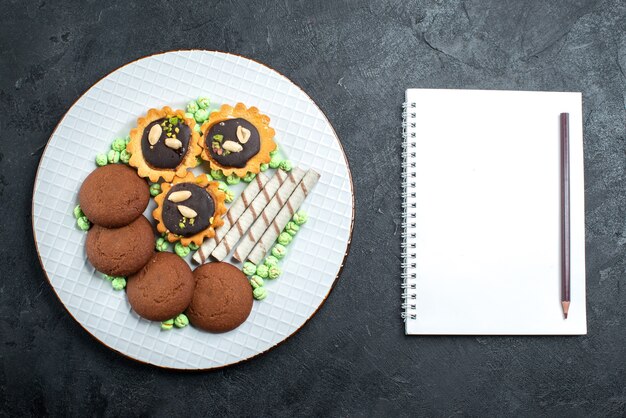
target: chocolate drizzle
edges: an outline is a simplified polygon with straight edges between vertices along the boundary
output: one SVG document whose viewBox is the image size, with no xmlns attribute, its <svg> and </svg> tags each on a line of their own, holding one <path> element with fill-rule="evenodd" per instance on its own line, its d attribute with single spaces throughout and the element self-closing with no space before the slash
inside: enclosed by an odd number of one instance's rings
<svg viewBox="0 0 626 418">
<path fill-rule="evenodd" d="M 215 208 L 215 203 L 208 191 L 201 187 L 192 183 L 180 183 L 173 186 L 166 195 L 163 202 L 162 213 L 162 219 L 165 226 L 172 233 L 186 237 L 194 235 L 210 226 L 210 218 L 214 216 Z M 192 192 L 191 197 L 181 202 L 172 202 L 168 199 L 171 193 L 184 190 Z M 194 210 L 198 215 L 192 219 L 185 218 L 178 209 L 178 205 L 183 205 Z"/>
<path fill-rule="evenodd" d="M 159 169 L 175 169 L 181 164 L 187 152 L 191 135 L 191 129 L 186 125 L 182 119 L 174 117 L 172 118 L 164 118 L 151 122 L 144 130 L 141 141 L 143 158 L 152 168 Z M 148 140 L 149 133 L 154 125 L 161 125 L 163 131 L 158 141 L 152 146 Z M 170 134 L 178 139 L 182 143 L 182 147 L 178 149 L 172 149 L 165 144 L 165 140 L 168 136 L 167 127 L 171 126 L 171 130 Z M 172 125 L 172 121 L 177 122 Z M 165 126 L 162 125 L 165 121 Z"/>
<path fill-rule="evenodd" d="M 242 118 L 236 118 L 222 121 L 211 126 L 204 140 L 212 158 L 224 167 L 230 167 L 243 168 L 249 160 L 259 152 L 260 148 L 260 136 L 258 130 L 253 124 Z M 242 146 L 243 149 L 239 152 L 229 152 L 221 148 L 221 144 L 227 141 L 232 141 Z M 237 136 L 237 129 L 239 125 L 250 131 L 250 137 L 246 143 L 242 143 Z"/>
</svg>

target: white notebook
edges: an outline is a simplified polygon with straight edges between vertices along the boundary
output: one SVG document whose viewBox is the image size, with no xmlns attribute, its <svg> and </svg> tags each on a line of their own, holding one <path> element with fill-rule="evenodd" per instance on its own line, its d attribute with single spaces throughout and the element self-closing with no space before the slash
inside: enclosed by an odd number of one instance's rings
<svg viewBox="0 0 626 418">
<path fill-rule="evenodd" d="M 404 109 L 405 189 L 403 287 L 403 312 L 407 334 L 550 335 L 586 334 L 583 141 L 582 134 L 582 102 L 581 93 L 408 89 Z M 569 112 L 570 129 L 571 301 L 568 318 L 564 319 L 560 297 L 561 275 L 560 194 L 561 190 L 559 114 Z"/>
</svg>

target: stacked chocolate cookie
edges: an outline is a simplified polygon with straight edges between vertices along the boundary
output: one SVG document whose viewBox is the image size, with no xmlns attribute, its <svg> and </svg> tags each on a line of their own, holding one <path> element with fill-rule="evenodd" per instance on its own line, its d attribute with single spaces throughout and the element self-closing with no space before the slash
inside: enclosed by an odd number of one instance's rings
<svg viewBox="0 0 626 418">
<path fill-rule="evenodd" d="M 96 269 L 110 276 L 127 276 L 136 272 L 144 266 L 154 253 L 154 235 L 150 222 L 142 215 L 149 202 L 150 195 L 147 183 L 137 175 L 133 169 L 121 164 L 113 164 L 95 169 L 84 181 L 79 193 L 80 207 L 88 219 L 94 224 L 88 233 L 86 243 L 87 258 Z"/>
</svg>

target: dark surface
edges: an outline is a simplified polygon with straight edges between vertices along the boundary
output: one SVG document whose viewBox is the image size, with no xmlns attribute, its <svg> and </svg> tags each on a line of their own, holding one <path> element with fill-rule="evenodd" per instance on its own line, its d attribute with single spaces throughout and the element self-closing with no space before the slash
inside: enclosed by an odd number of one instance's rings
<svg viewBox="0 0 626 418">
<path fill-rule="evenodd" d="M 57 2 L 41 1 L 2 1 L 0 32 L 0 272 L 0 334 L 1 338 L 0 409 L 7 415 L 133 416 L 144 413 L 158 415 L 404 415 L 623 416 L 626 412 L 626 304 L 625 300 L 626 188 L 625 166 L 626 4 L 622 1 L 523 1 L 229 2 L 197 1 L 186 5 L 163 1 L 141 3 L 130 1 L 107 7 L 96 1 Z M 275 68 L 308 92 L 333 122 L 351 164 L 356 192 L 356 219 L 351 253 L 336 287 L 321 310 L 301 331 L 279 347 L 251 361 L 214 372 L 186 373 L 162 370 L 127 359 L 96 342 L 67 314 L 48 284 L 37 261 L 31 230 L 31 191 L 41 151 L 59 119 L 88 87 L 112 70 L 143 55 L 178 48 L 216 49 L 245 55 Z M 405 337 L 399 315 L 400 293 L 400 107 L 406 87 L 435 87 L 582 91 L 584 100 L 588 317 L 589 335 L 579 337 Z"/>
</svg>

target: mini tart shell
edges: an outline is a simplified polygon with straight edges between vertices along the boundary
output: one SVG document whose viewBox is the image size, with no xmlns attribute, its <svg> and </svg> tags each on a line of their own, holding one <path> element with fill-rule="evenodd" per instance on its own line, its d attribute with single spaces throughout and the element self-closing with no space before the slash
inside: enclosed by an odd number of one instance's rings
<svg viewBox="0 0 626 418">
<path fill-rule="evenodd" d="M 216 229 L 224 224 L 222 217 L 227 211 L 225 204 L 225 193 L 218 189 L 219 182 L 213 181 L 209 181 L 205 174 L 196 177 L 189 171 L 184 178 L 177 177 L 170 183 L 161 183 L 162 192 L 154 198 L 157 206 L 152 215 L 157 222 L 157 230 L 161 233 L 166 233 L 167 240 L 172 243 L 180 240 L 181 244 L 187 246 L 192 242 L 197 245 L 201 245 L 204 239 L 214 237 Z M 180 183 L 193 183 L 205 189 L 214 201 L 215 209 L 213 215 L 213 221 L 209 227 L 189 237 L 183 237 L 168 231 L 163 221 L 162 212 L 164 200 L 167 194 L 172 187 Z"/>
<path fill-rule="evenodd" d="M 217 111 L 211 113 L 208 121 L 201 126 L 202 136 L 199 142 L 202 149 L 201 158 L 209 163 L 211 169 L 217 170 L 221 170 L 225 176 L 234 174 L 241 178 L 249 172 L 256 174 L 260 172 L 260 168 L 261 164 L 269 163 L 271 159 L 270 152 L 276 149 L 276 144 L 273 139 L 275 135 L 274 129 L 269 126 L 270 118 L 260 113 L 258 108 L 254 107 L 247 108 L 243 103 L 237 103 L 235 107 L 225 104 Z M 216 124 L 225 120 L 236 118 L 241 118 L 251 123 L 258 130 L 260 139 L 260 148 L 258 153 L 249 159 L 244 167 L 240 168 L 223 166 L 212 157 L 206 143 L 206 136 L 211 127 Z"/>
<path fill-rule="evenodd" d="M 129 161 L 129 165 L 136 168 L 140 177 L 147 177 L 153 182 L 158 182 L 161 176 L 165 181 L 170 182 L 176 177 L 185 177 L 188 168 L 192 168 L 196 166 L 196 157 L 201 154 L 200 139 L 199 134 L 193 129 L 196 124 L 195 119 L 185 117 L 184 111 L 180 110 L 174 110 L 167 106 L 160 109 L 149 109 L 147 115 L 137 119 L 137 126 L 130 131 L 130 141 L 127 145 L 126 150 L 131 153 L 131 157 Z M 151 167 L 146 161 L 143 156 L 141 142 L 144 130 L 153 121 L 163 118 L 173 117 L 175 116 L 183 120 L 191 130 L 191 136 L 189 141 L 187 153 L 177 167 L 173 169 L 159 169 Z"/>
</svg>

